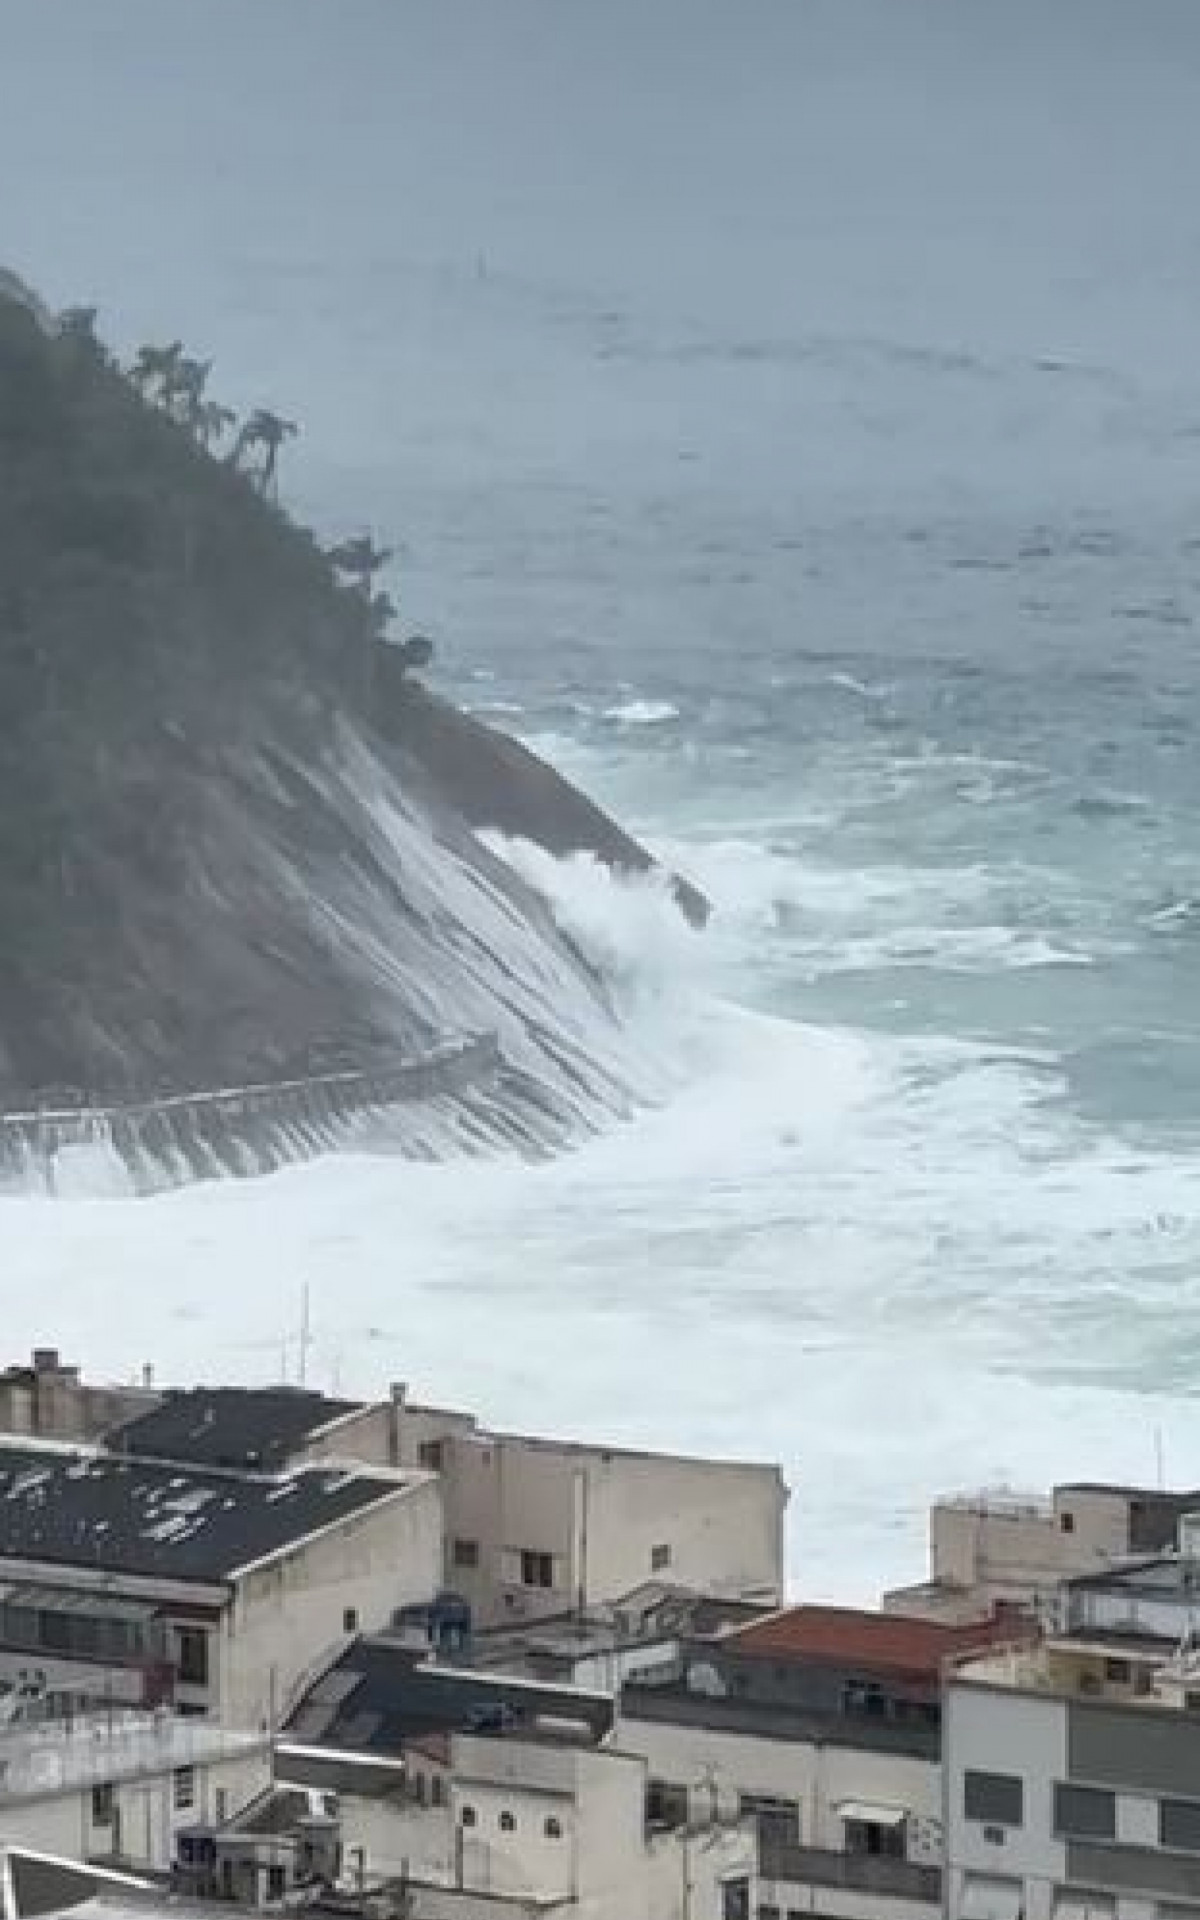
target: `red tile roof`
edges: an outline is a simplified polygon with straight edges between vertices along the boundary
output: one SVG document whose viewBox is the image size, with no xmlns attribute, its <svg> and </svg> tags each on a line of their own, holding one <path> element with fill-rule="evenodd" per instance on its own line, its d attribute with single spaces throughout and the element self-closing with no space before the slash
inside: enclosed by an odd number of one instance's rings
<svg viewBox="0 0 1200 1920">
<path fill-rule="evenodd" d="M 964 1624 L 949 1624 L 876 1611 L 802 1604 L 724 1636 L 723 1645 L 732 1653 L 769 1657 L 777 1660 L 834 1663 L 875 1673 L 936 1678 L 945 1660 L 999 1643 L 1036 1635 L 1034 1623 L 1010 1611 Z"/>
</svg>

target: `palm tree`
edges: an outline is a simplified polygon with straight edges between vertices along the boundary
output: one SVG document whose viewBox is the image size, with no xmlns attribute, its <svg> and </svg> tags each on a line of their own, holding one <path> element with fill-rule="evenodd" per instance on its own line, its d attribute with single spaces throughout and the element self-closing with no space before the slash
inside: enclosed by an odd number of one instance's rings
<svg viewBox="0 0 1200 1920">
<path fill-rule="evenodd" d="M 204 403 L 203 394 L 212 366 L 212 361 L 202 362 L 180 355 L 162 376 L 160 388 L 160 397 L 165 408 L 176 420 L 194 430 Z"/>
<path fill-rule="evenodd" d="M 369 534 L 364 533 L 343 542 L 329 550 L 327 557 L 336 571 L 347 576 L 366 599 L 370 600 L 372 579 L 394 557 L 391 549 L 377 548 Z M 394 616 L 395 610 L 389 601 L 389 618 Z"/>
<path fill-rule="evenodd" d="M 235 422 L 236 416 L 232 409 L 212 400 L 203 400 L 197 407 L 189 422 L 199 444 L 207 451 L 211 451 L 214 445 Z"/>
<path fill-rule="evenodd" d="M 276 492 L 278 454 L 283 443 L 299 433 L 298 425 L 266 409 L 255 410 L 241 428 L 229 457 L 230 464 L 240 466 L 243 456 L 252 448 L 261 448 L 263 458 L 255 478 L 261 493 Z"/>
<path fill-rule="evenodd" d="M 145 346 L 140 348 L 134 363 L 129 372 L 129 380 L 146 399 L 152 398 L 151 389 L 157 384 L 160 398 L 168 391 L 184 357 L 182 341 L 176 340 L 165 347 Z"/>
</svg>

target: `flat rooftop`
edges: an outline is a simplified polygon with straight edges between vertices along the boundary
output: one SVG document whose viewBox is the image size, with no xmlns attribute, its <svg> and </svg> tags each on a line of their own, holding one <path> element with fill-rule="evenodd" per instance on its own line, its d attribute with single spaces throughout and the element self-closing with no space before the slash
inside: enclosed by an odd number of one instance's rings
<svg viewBox="0 0 1200 1920">
<path fill-rule="evenodd" d="M 284 1466 L 297 1450 L 325 1429 L 362 1409 L 359 1402 L 332 1398 L 315 1391 L 281 1386 L 268 1388 L 204 1387 L 169 1392 L 161 1403 L 129 1420 L 106 1437 L 111 1450 L 143 1457 L 230 1469 L 271 1470 Z"/>
<path fill-rule="evenodd" d="M 0 1579 L 9 1560 L 103 1572 L 219 1584 L 253 1562 L 274 1556 L 319 1530 L 391 1500 L 404 1491 L 403 1478 L 342 1469 L 304 1468 L 273 1476 L 223 1472 L 111 1454 L 98 1449 L 11 1441 L 0 1435 Z"/>
<path fill-rule="evenodd" d="M 383 1635 L 365 1635 L 348 1648 L 308 1692 L 284 1729 L 283 1742 L 301 1746 L 318 1746 L 385 1757 L 398 1755 L 410 1740 L 432 1734 L 480 1730 L 492 1724 L 526 1732 L 540 1716 L 586 1723 L 594 1739 L 600 1740 L 613 1726 L 614 1704 L 610 1695 L 552 1683 L 539 1684 L 516 1675 L 441 1666 L 426 1661 L 402 1644 Z"/>
</svg>

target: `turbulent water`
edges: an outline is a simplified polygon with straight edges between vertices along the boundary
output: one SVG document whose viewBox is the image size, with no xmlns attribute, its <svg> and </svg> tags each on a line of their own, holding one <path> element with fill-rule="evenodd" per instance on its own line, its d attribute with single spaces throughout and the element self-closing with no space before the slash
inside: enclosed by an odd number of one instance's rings
<svg viewBox="0 0 1200 1920">
<path fill-rule="evenodd" d="M 412 1166 L 363 1155 L 155 1200 L 13 1201 L 1 1218 L 7 1343 L 54 1338 L 97 1370 L 277 1375 L 309 1286 L 320 1377 L 364 1389 L 395 1376 L 498 1418 L 783 1459 L 794 1485 L 791 1560 L 798 1591 L 859 1596 L 921 1570 L 923 1504 L 944 1485 L 1082 1474 L 1200 1477 L 1200 1069 L 1197 618 L 1200 613 L 1200 220 L 1200 15 L 1192 0 L 982 0 L 653 1 L 241 0 L 172 0 L 0 0 L 0 253 L 58 300 L 98 299 L 119 342 L 184 333 L 234 402 L 275 402 L 306 425 L 283 478 L 294 502 L 336 533 L 366 520 L 402 541 L 401 591 L 413 620 L 439 634 L 449 689 L 548 752 L 708 889 L 719 911 L 708 936 L 692 936 L 658 894 L 508 848 L 609 968 L 640 1049 L 674 1091 L 663 1106 L 550 1163 Z"/>
</svg>

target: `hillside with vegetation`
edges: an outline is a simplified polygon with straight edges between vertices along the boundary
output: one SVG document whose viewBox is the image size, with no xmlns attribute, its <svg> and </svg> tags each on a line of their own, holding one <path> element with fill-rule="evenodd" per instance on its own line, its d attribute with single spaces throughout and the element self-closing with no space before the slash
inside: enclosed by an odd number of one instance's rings
<svg viewBox="0 0 1200 1920">
<path fill-rule="evenodd" d="M 554 926 L 544 903 L 481 845 L 474 829 L 490 826 L 537 840 L 557 854 L 585 847 L 622 867 L 644 868 L 650 857 L 599 810 L 524 749 L 457 711 L 416 679 L 433 651 L 419 635 L 402 640 L 381 576 L 389 556 L 365 534 L 328 551 L 280 505 L 279 476 L 296 425 L 263 409 L 238 422 L 212 393 L 211 369 L 175 343 L 145 349 L 123 370 L 99 341 L 90 311 L 50 318 L 0 275 L 0 1109 L 41 1100 L 64 1087 L 100 1101 L 252 1080 L 426 1043 L 452 1028 L 496 1027 L 517 1086 L 545 1109 L 590 1079 L 579 1034 L 588 1023 L 613 1024 L 601 982 Z M 572 1040 L 558 1036 L 546 976 L 559 980 Z"/>
</svg>

